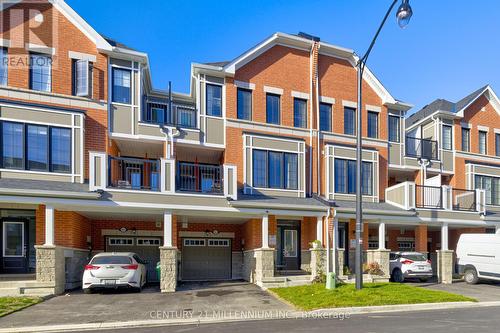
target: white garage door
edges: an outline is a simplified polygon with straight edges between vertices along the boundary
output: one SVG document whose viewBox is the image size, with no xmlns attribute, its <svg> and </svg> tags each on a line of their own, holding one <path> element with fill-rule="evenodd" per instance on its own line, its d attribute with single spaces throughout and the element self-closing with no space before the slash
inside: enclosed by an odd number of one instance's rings
<svg viewBox="0 0 500 333">
<path fill-rule="evenodd" d="M 147 262 L 147 282 L 158 282 L 156 270 L 156 265 L 160 258 L 159 248 L 162 243 L 160 237 L 122 237 L 108 236 L 106 240 L 106 252 L 133 252 L 139 255 L 141 258 Z"/>
<path fill-rule="evenodd" d="M 182 258 L 181 262 L 182 268 L 182 280 L 188 281 L 215 280 L 227 280 L 231 279 L 231 239 L 216 239 L 194 238 L 182 238 Z"/>
</svg>

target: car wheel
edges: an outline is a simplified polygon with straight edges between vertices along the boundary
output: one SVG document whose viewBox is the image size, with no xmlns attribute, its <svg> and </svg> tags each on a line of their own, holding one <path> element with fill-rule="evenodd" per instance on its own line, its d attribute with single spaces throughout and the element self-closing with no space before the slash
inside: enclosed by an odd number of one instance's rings
<svg viewBox="0 0 500 333">
<path fill-rule="evenodd" d="M 404 277 L 402 271 L 398 268 L 399 269 L 395 269 L 392 274 L 392 280 L 397 283 L 401 283 L 404 282 Z"/>
<path fill-rule="evenodd" d="M 469 284 L 477 284 L 479 280 L 477 273 L 475 269 L 476 268 L 467 268 L 464 273 L 464 278 L 466 283 Z"/>
<path fill-rule="evenodd" d="M 428 278 L 420 278 L 419 280 L 422 282 L 427 282 L 428 280 Z"/>
<path fill-rule="evenodd" d="M 87 289 L 83 289 L 83 292 L 86 294 L 92 294 L 93 292 L 94 291 L 90 288 L 85 288 Z"/>
</svg>

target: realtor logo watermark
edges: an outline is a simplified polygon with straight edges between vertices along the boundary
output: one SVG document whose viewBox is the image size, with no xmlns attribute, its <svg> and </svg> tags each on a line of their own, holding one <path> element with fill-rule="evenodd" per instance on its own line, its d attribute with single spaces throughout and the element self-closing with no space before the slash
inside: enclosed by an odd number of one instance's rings
<svg viewBox="0 0 500 333">
<path fill-rule="evenodd" d="M 0 19 L 0 46 L 9 51 L 2 53 L 2 65 L 6 65 L 13 68 L 32 67 L 49 67 L 54 68 L 57 64 L 57 58 L 54 56 L 58 46 L 58 16 L 61 15 L 57 10 L 52 10 L 52 4 L 45 0 L 25 0 L 21 1 L 9 0 L 0 0 L 0 8 L 1 12 Z"/>
</svg>

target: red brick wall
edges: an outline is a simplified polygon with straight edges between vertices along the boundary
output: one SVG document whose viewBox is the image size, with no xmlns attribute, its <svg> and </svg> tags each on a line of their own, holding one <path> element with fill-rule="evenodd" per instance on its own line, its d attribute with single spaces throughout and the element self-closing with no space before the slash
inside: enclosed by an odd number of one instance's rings
<svg viewBox="0 0 500 333">
<path fill-rule="evenodd" d="M 127 228 L 127 230 L 136 230 L 159 231 L 163 231 L 163 222 L 160 227 L 156 227 L 156 223 L 152 221 L 135 221 L 129 220 L 125 221 L 113 220 L 91 220 L 92 232 L 92 244 L 93 250 L 100 251 L 105 251 L 105 236 L 102 235 L 102 229 L 111 229 L 118 230 L 123 227 Z M 176 228 L 174 222 L 174 231 Z M 176 239 L 174 239 L 175 244 Z"/>
<path fill-rule="evenodd" d="M 182 228 L 182 223 L 177 223 L 177 228 L 179 232 L 177 235 L 177 244 L 179 244 L 179 248 L 182 249 L 182 246 L 180 233 L 181 231 L 202 232 L 208 232 L 210 233 L 216 230 L 220 233 L 226 232 L 230 233 L 234 233 L 235 236 L 232 240 L 232 251 L 240 251 L 242 248 L 241 244 L 242 232 L 242 225 L 236 224 L 218 224 L 196 223 L 188 223 L 188 228 Z M 210 234 L 210 237 L 217 238 L 217 234 Z"/>
<path fill-rule="evenodd" d="M 245 241 L 243 246 L 244 250 L 250 250 L 259 248 L 262 246 L 262 242 L 261 219 L 252 219 L 242 225 L 242 239 Z"/>
</svg>

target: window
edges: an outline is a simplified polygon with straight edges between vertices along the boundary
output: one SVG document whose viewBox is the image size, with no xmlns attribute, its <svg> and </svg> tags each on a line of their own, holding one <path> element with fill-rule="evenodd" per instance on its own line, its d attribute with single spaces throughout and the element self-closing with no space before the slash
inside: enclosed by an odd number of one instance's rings
<svg viewBox="0 0 500 333">
<path fill-rule="evenodd" d="M 500 178 L 480 175 L 475 175 L 475 189 L 481 189 L 485 190 L 486 200 L 486 205 L 500 205 Z"/>
<path fill-rule="evenodd" d="M 33 90 L 51 92 L 51 65 L 52 61 L 51 57 L 45 55 L 35 54 L 30 54 L 30 88 Z"/>
<path fill-rule="evenodd" d="M 114 102 L 127 104 L 131 104 L 131 71 L 127 69 L 113 68 L 112 73 L 112 101 Z"/>
<path fill-rule="evenodd" d="M 323 131 L 331 132 L 331 125 L 332 121 L 331 117 L 332 113 L 332 106 L 329 104 L 324 103 L 320 103 L 320 130 Z"/>
<path fill-rule="evenodd" d="M 451 150 L 452 148 L 452 127 L 447 125 L 443 125 L 442 128 L 442 148 L 447 150 Z"/>
<path fill-rule="evenodd" d="M 37 170 L 44 171 L 48 170 L 48 126 L 27 125 L 27 170 Z"/>
<path fill-rule="evenodd" d="M 253 186 L 257 187 L 268 188 L 288 189 L 295 190 L 298 188 L 298 155 L 293 153 L 288 153 L 259 150 L 253 149 Z"/>
<path fill-rule="evenodd" d="M 352 108 L 346 107 L 344 109 L 344 134 L 353 135 L 355 135 L 355 114 L 356 110 Z"/>
<path fill-rule="evenodd" d="M 388 123 L 389 129 L 389 141 L 392 142 L 400 142 L 400 117 L 396 116 L 389 116 L 388 119 L 389 125 Z"/>
<path fill-rule="evenodd" d="M 247 89 L 238 88 L 237 91 L 237 119 L 251 120 L 252 110 L 252 91 Z"/>
<path fill-rule="evenodd" d="M 470 129 L 468 128 L 463 128 L 461 129 L 462 137 L 462 151 L 469 152 L 470 150 Z"/>
<path fill-rule="evenodd" d="M 184 239 L 184 241 L 183 245 L 186 246 L 205 246 L 205 239 Z"/>
<path fill-rule="evenodd" d="M 487 132 L 483 131 L 479 131 L 479 145 L 478 149 L 480 154 L 487 154 Z"/>
<path fill-rule="evenodd" d="M 284 232 L 284 236 L 283 234 L 284 239 L 283 244 L 284 242 L 283 256 L 286 257 L 297 257 L 298 253 L 297 244 L 297 234 L 298 234 L 297 230 L 290 230 L 285 229 Z"/>
<path fill-rule="evenodd" d="M 137 238 L 137 245 L 140 246 L 160 246 L 161 244 L 160 239 L 158 238 Z"/>
<path fill-rule="evenodd" d="M 206 84 L 206 111 L 207 115 L 211 116 L 222 117 L 222 86 L 210 84 Z"/>
<path fill-rule="evenodd" d="M 22 169 L 40 171 L 45 171 L 63 173 L 71 173 L 71 161 L 72 152 L 71 143 L 71 129 L 47 126 L 28 124 L 10 122 L 2 121 L 0 125 L 2 132 L 1 137 L 2 159 L 2 163 L 1 167 L 9 169 Z"/>
<path fill-rule="evenodd" d="M 71 129 L 53 127 L 50 132 L 51 144 L 50 157 L 51 167 L 51 171 L 55 172 L 68 173 L 71 171 Z"/>
<path fill-rule="evenodd" d="M 307 127 L 307 101 L 302 99 L 296 98 L 294 98 L 294 127 L 305 128 Z"/>
<path fill-rule="evenodd" d="M 24 156 L 23 152 L 24 142 L 24 125 L 20 123 L 4 122 L 2 124 L 2 150 L 3 168 L 24 169 Z"/>
<path fill-rule="evenodd" d="M 266 93 L 266 122 L 272 124 L 280 124 L 280 96 L 278 95 L 268 93 L 267 95 Z"/>
<path fill-rule="evenodd" d="M 335 193 L 356 194 L 356 160 L 335 159 L 334 165 L 335 179 L 334 177 L 335 185 Z M 370 162 L 362 162 L 362 175 L 361 179 L 362 193 L 364 195 L 373 195 L 373 164 Z"/>
<path fill-rule="evenodd" d="M 77 96 L 86 97 L 92 97 L 92 72 L 93 68 L 91 63 L 87 60 L 73 60 L 73 95 Z"/>
<path fill-rule="evenodd" d="M 163 108 L 155 107 L 151 107 L 151 121 L 152 123 L 161 124 L 165 123 L 165 116 L 166 110 Z"/>
<path fill-rule="evenodd" d="M 495 150 L 496 156 L 500 156 L 500 135 L 499 133 L 495 133 Z"/>
<path fill-rule="evenodd" d="M 3 86 L 7 85 L 8 81 L 8 52 L 6 48 L 0 48 L 0 85 Z"/>
<path fill-rule="evenodd" d="M 209 239 L 208 242 L 208 246 L 219 247 L 229 247 L 230 243 L 228 239 Z"/>
<path fill-rule="evenodd" d="M 378 113 L 376 112 L 368 111 L 368 124 L 367 131 L 368 137 L 373 138 L 378 138 Z"/>
<path fill-rule="evenodd" d="M 108 244 L 111 245 L 117 245 L 122 246 L 133 245 L 133 238 L 111 237 L 109 238 L 108 239 Z"/>
</svg>

